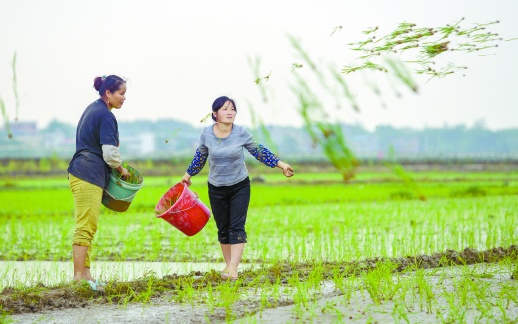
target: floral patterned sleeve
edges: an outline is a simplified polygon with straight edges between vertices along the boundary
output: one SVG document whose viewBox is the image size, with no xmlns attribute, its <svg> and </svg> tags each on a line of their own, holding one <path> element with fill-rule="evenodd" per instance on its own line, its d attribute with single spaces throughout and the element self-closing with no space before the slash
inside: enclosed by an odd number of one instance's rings
<svg viewBox="0 0 518 324">
<path fill-rule="evenodd" d="M 204 154 L 200 152 L 200 149 L 197 149 L 193 159 L 187 170 L 187 173 L 192 176 L 193 176 L 199 173 L 203 168 L 207 160 L 208 154 Z"/>
<path fill-rule="evenodd" d="M 252 150 L 249 150 L 250 154 L 256 158 L 259 161 L 268 166 L 272 168 L 276 167 L 276 166 L 280 159 L 276 156 L 274 154 L 261 144 L 257 144 Z"/>
</svg>

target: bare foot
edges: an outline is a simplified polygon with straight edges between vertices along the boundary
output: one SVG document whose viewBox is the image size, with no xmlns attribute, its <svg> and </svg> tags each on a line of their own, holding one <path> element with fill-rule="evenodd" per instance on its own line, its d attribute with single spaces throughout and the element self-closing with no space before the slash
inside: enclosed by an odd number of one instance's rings
<svg viewBox="0 0 518 324">
<path fill-rule="evenodd" d="M 225 269 L 225 270 L 221 272 L 221 278 L 224 279 L 229 279 L 233 281 L 236 281 L 238 278 L 238 273 L 237 271 L 233 271 L 229 269 Z"/>
</svg>

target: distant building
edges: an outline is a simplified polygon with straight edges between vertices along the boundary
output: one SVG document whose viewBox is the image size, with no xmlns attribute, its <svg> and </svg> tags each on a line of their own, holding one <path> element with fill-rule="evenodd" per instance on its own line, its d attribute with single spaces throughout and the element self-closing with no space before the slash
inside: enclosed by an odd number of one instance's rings
<svg viewBox="0 0 518 324">
<path fill-rule="evenodd" d="M 10 128 L 12 132 L 13 136 L 20 137 L 27 137 L 34 136 L 38 133 L 37 124 L 36 122 L 13 122 L 11 123 L 10 124 Z"/>
<path fill-rule="evenodd" d="M 155 142 L 155 135 L 150 132 L 145 132 L 136 134 L 124 136 L 124 138 L 121 138 L 121 153 L 130 156 L 141 157 L 152 154 L 156 151 Z"/>
<path fill-rule="evenodd" d="M 9 140 L 4 126 L 1 133 L 7 139 L 0 141 L 0 158 L 31 158 L 45 150 L 41 147 L 42 139 L 42 135 L 38 133 L 37 124 L 36 122 L 13 122 L 9 124 L 12 135 L 14 135 Z"/>
</svg>

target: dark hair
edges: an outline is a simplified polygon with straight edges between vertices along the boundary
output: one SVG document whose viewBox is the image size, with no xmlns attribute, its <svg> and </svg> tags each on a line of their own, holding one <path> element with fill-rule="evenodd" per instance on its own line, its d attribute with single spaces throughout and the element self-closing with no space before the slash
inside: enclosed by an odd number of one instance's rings
<svg viewBox="0 0 518 324">
<path fill-rule="evenodd" d="M 118 90 L 119 90 L 121 84 L 127 83 L 126 82 L 126 81 L 120 77 L 115 75 L 108 75 L 110 76 L 105 76 L 101 77 L 99 76 L 94 79 L 94 87 L 99 93 L 101 97 L 105 95 L 106 90 L 108 90 L 113 93 L 114 92 Z"/>
<path fill-rule="evenodd" d="M 212 110 L 213 112 L 217 112 L 225 103 L 225 102 L 230 101 L 233 105 L 236 112 L 237 112 L 237 108 L 235 103 L 234 100 L 229 98 L 225 96 L 220 96 L 222 97 L 218 97 L 213 103 L 212 106 Z M 212 114 L 212 117 L 213 121 L 217 121 L 216 117 Z"/>
</svg>

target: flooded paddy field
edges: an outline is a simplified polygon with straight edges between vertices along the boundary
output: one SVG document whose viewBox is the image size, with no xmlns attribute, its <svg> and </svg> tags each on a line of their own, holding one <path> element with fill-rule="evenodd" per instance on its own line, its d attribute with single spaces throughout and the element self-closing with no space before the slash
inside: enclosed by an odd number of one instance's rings
<svg viewBox="0 0 518 324">
<path fill-rule="evenodd" d="M 247 323 L 410 322 L 491 322 L 512 323 L 517 320 L 518 175 L 508 170 L 504 172 L 455 174 L 426 172 L 416 174 L 422 198 L 399 181 L 383 174 L 367 174 L 346 185 L 332 175 L 314 175 L 300 176 L 304 181 L 288 182 L 266 176 L 264 183 L 254 183 L 247 227 L 249 237 L 238 282 L 225 281 L 219 275 L 223 263 L 216 237 L 216 228 L 212 218 L 200 233 L 189 237 L 154 215 L 153 209 L 158 199 L 171 185 L 166 178 L 149 178 L 125 214 L 103 210 L 94 242 L 92 268 L 93 275 L 107 283 L 105 293 L 92 291 L 89 286 L 71 283 L 71 239 L 74 224 L 72 198 L 66 184 L 53 179 L 30 180 L 7 179 L 0 191 L 0 225 L 3 230 L 0 241 L 0 322 L 31 323 L 131 323 L 135 322 L 158 323 Z M 205 179 L 201 178 L 191 187 L 207 203 Z"/>
<path fill-rule="evenodd" d="M 170 275 L 186 275 L 190 273 L 203 272 L 208 272 L 213 269 L 219 269 L 224 267 L 225 263 L 205 263 L 163 262 L 127 261 L 99 261 L 95 263 L 95 271 L 99 274 L 98 278 L 102 281 L 106 282 L 118 280 L 119 281 L 132 281 L 151 274 L 160 278 Z M 70 282 L 72 274 L 73 265 L 72 261 L 0 261 L 0 291 L 7 287 L 32 286 L 42 285 L 47 286 L 54 286 Z M 249 269 L 252 267 L 248 264 L 242 264 L 242 269 Z"/>
<path fill-rule="evenodd" d="M 226 305 L 223 300 L 215 300 L 207 293 L 179 302 L 173 290 L 140 302 L 107 302 L 103 295 L 95 295 L 88 299 L 71 297 L 65 288 L 54 289 L 52 296 L 53 302 L 38 310 L 18 313 L 9 317 L 14 323 L 133 323 L 137 322 L 156 323 L 272 323 L 334 323 L 338 322 L 357 323 L 405 322 L 414 323 L 461 322 L 472 323 L 482 318 L 501 323 L 513 323 L 518 317 L 517 297 L 518 281 L 511 278 L 514 264 L 505 262 L 480 263 L 415 269 L 410 262 L 401 262 L 398 266 L 414 269 L 391 272 L 391 265 L 374 260 L 368 260 L 361 265 L 369 271 L 355 275 L 337 274 L 336 270 L 317 265 L 295 268 L 284 264 L 284 274 L 279 286 L 274 289 L 273 278 L 267 271 L 250 271 L 245 278 L 236 283 L 222 282 L 206 274 L 198 273 L 192 277 L 194 285 L 211 285 L 215 292 L 236 294 L 233 303 Z M 439 263 L 446 255 L 453 256 L 457 253 L 451 251 L 440 256 L 421 256 L 420 259 Z M 306 272 L 306 280 L 296 283 L 292 282 L 295 274 Z M 310 279 L 319 268 L 323 273 L 318 283 Z M 476 255 L 476 251 L 463 251 L 457 256 Z M 371 268 L 372 262 L 377 262 L 378 266 Z M 257 280 L 262 281 L 260 285 L 254 284 Z M 501 249 L 500 253 L 511 253 Z"/>
</svg>

